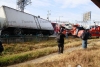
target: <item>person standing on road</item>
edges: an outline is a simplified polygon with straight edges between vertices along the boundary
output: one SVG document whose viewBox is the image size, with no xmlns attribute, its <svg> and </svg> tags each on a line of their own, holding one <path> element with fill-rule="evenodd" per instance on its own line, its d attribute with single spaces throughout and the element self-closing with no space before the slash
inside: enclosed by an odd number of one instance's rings
<svg viewBox="0 0 100 67">
<path fill-rule="evenodd" d="M 58 53 L 63 53 L 64 47 L 64 39 L 65 36 L 64 33 L 63 29 L 60 33 L 59 32 L 57 36 L 58 48 Z"/>
<path fill-rule="evenodd" d="M 81 37 L 82 41 L 82 48 L 85 48 L 83 49 L 87 48 L 87 41 L 90 35 L 88 31 L 89 30 L 85 30 L 82 35 Z"/>
</svg>

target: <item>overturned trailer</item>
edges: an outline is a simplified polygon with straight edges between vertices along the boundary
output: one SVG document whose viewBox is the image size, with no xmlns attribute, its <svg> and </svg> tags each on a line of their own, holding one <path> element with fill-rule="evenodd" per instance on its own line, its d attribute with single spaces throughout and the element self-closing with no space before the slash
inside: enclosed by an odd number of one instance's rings
<svg viewBox="0 0 100 67">
<path fill-rule="evenodd" d="M 40 33 L 45 34 L 49 34 L 49 35 L 53 34 L 54 29 L 50 21 L 47 20 L 39 17 L 35 16 L 34 15 L 23 12 L 20 11 L 6 6 L 1 6 L 0 9 L 0 23 L 1 35 L 7 36 L 5 35 L 9 36 L 7 35 L 17 35 L 32 34 L 39 34 Z"/>
</svg>

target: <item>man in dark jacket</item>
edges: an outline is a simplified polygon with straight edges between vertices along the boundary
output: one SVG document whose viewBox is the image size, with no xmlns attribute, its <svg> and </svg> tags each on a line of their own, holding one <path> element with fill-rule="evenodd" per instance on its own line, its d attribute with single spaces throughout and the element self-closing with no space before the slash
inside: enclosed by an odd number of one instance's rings
<svg viewBox="0 0 100 67">
<path fill-rule="evenodd" d="M 58 51 L 59 53 L 63 53 L 64 47 L 64 38 L 65 36 L 62 30 L 60 33 L 59 32 L 57 36 L 58 40 L 57 38 L 58 46 Z"/>
<path fill-rule="evenodd" d="M 90 35 L 88 31 L 89 30 L 85 30 L 81 37 L 82 39 L 82 46 L 84 49 L 87 48 L 87 41 Z"/>
</svg>

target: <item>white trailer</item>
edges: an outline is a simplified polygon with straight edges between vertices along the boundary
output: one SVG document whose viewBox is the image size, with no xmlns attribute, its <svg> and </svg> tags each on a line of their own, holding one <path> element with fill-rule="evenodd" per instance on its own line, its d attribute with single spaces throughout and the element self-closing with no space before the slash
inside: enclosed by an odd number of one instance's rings
<svg viewBox="0 0 100 67">
<path fill-rule="evenodd" d="M 43 34 L 53 34 L 53 32 L 54 30 L 52 25 L 51 22 L 45 19 L 40 18 L 36 16 L 23 12 L 17 10 L 6 6 L 2 6 L 1 8 L 0 6 L 0 28 L 2 31 L 1 30 L 1 35 L 15 35 L 30 34 L 36 34 L 41 32 Z"/>
</svg>

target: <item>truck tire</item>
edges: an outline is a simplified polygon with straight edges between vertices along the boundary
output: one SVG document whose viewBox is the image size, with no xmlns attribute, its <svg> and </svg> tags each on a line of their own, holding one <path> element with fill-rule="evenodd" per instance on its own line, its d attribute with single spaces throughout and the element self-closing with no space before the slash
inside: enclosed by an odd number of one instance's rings
<svg viewBox="0 0 100 67">
<path fill-rule="evenodd" d="M 48 34 L 53 35 L 54 33 L 54 31 L 52 30 L 48 32 L 50 33 Z"/>
<path fill-rule="evenodd" d="M 96 36 L 96 38 L 99 38 L 99 36 Z"/>
<path fill-rule="evenodd" d="M 10 33 L 7 31 L 3 31 L 2 33 L 1 31 L 1 36 L 4 37 L 10 36 Z"/>
<path fill-rule="evenodd" d="M 22 35 L 23 34 L 23 30 L 19 28 L 15 28 L 17 29 L 14 29 L 14 35 Z"/>
</svg>

